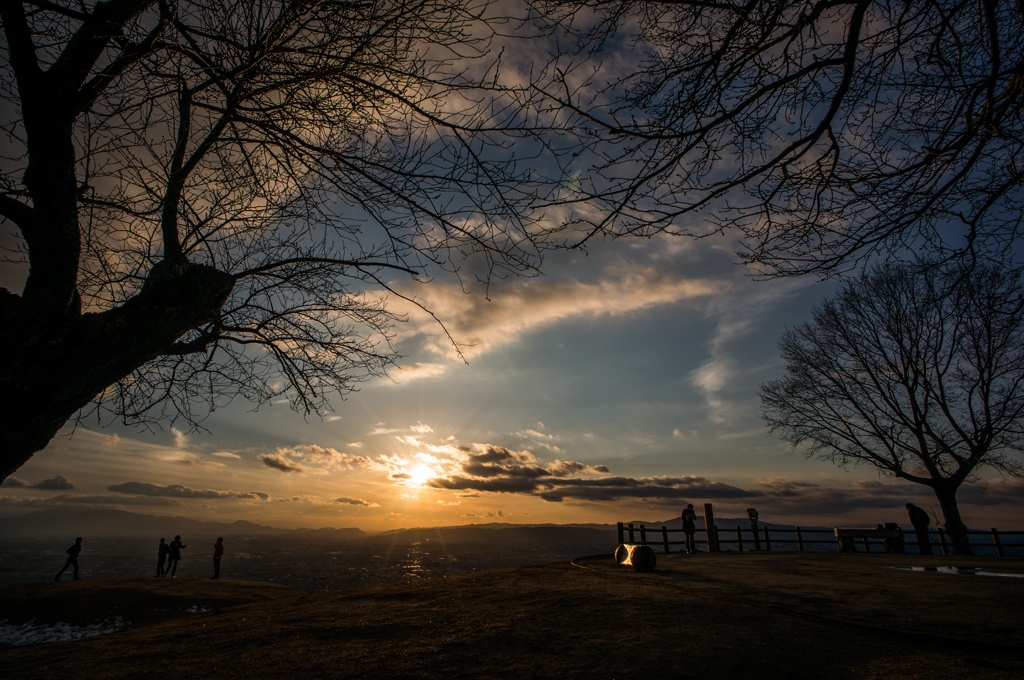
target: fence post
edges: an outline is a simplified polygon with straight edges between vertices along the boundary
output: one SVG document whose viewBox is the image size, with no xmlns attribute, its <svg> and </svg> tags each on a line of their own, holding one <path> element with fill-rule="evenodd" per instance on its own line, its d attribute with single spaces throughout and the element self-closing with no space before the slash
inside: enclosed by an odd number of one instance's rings
<svg viewBox="0 0 1024 680">
<path fill-rule="evenodd" d="M 711 503 L 704 503 L 704 516 L 709 552 L 719 552 L 720 548 L 718 538 L 718 534 L 714 522 L 713 508 Z"/>
<path fill-rule="evenodd" d="M 646 536 L 646 532 L 645 525 L 641 524 L 640 527 L 641 542 L 642 546 L 647 544 Z"/>
<path fill-rule="evenodd" d="M 664 550 L 667 555 L 670 551 L 668 536 L 667 527 L 663 525 L 662 528 L 662 534 L 664 546 Z"/>
<path fill-rule="evenodd" d="M 948 556 L 949 552 L 948 551 L 945 535 L 945 533 L 941 527 L 937 529 L 940 541 L 941 548 L 943 556 Z"/>
<path fill-rule="evenodd" d="M 629 543 L 632 544 L 635 542 L 634 537 L 634 530 L 633 525 L 634 524 L 630 523 L 628 525 L 628 529 Z"/>
<path fill-rule="evenodd" d="M 991 528 L 991 532 L 994 544 L 997 552 L 997 556 L 1002 557 L 1004 556 L 1003 549 L 999 537 L 998 532 L 996 528 Z"/>
<path fill-rule="evenodd" d="M 741 528 L 737 525 L 735 528 L 736 532 L 737 544 L 737 551 L 742 551 L 743 549 L 742 543 Z"/>
<path fill-rule="evenodd" d="M 624 526 L 622 522 L 617 522 L 617 530 L 618 544 L 620 545 L 624 543 Z"/>
<path fill-rule="evenodd" d="M 803 552 L 804 548 L 800 526 L 796 526 L 795 529 L 798 546 L 798 550 Z"/>
<path fill-rule="evenodd" d="M 769 534 L 769 530 L 767 526 L 763 527 L 764 532 L 765 550 L 767 551 L 771 551 L 771 547 Z"/>
</svg>

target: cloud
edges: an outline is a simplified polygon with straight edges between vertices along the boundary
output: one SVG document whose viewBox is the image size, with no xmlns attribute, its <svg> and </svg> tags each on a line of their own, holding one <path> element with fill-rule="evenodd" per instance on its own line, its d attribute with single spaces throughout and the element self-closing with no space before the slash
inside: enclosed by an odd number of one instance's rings
<svg viewBox="0 0 1024 680">
<path fill-rule="evenodd" d="M 503 518 L 504 516 L 503 510 L 495 512 L 488 512 L 480 514 L 476 513 L 465 513 L 460 516 L 470 518 Z"/>
<path fill-rule="evenodd" d="M 555 461 L 551 463 L 542 463 L 529 451 L 515 451 L 502 446 L 475 444 L 467 450 L 461 447 L 449 448 L 448 453 L 456 458 L 457 468 L 447 475 L 434 475 L 439 478 L 448 477 L 452 479 L 475 480 L 481 487 L 464 486 L 465 482 L 457 483 L 451 488 L 461 490 L 466 489 L 487 490 L 485 480 L 493 480 L 491 485 L 494 490 L 521 493 L 538 486 L 539 480 L 561 478 L 580 473 L 607 473 L 608 469 L 603 466 L 591 466 L 574 461 Z"/>
<path fill-rule="evenodd" d="M 175 484 L 165 486 L 142 482 L 128 482 L 109 486 L 107 490 L 119 493 L 142 496 L 196 499 L 251 499 L 266 500 L 270 498 L 268 494 L 261 492 L 254 492 L 222 491 L 210 489 L 194 489 Z"/>
<path fill-rule="evenodd" d="M 184 465 L 191 465 L 203 467 L 216 467 L 221 468 L 225 467 L 223 463 L 210 460 L 206 457 L 194 454 L 186 453 L 182 457 L 175 460 L 173 462 Z"/>
<path fill-rule="evenodd" d="M 652 307 L 715 294 L 731 286 L 733 282 L 723 279 L 694 279 L 680 276 L 674 268 L 640 264 L 635 262 L 620 262 L 606 269 L 602 280 L 592 283 L 568 280 L 535 279 L 506 284 L 492 291 L 490 300 L 480 293 L 466 294 L 462 285 L 434 281 L 428 288 L 405 282 L 393 284 L 396 291 L 416 300 L 438 317 L 444 319 L 446 328 L 460 345 L 463 354 L 468 357 L 480 355 L 494 347 L 512 342 L 525 333 L 572 318 L 594 318 L 602 316 L 621 316 Z M 444 329 L 416 308 L 409 307 L 411 323 L 400 331 L 403 336 L 422 338 L 426 349 L 438 355 L 453 358 L 454 351 Z M 395 300 L 395 308 L 402 307 L 403 303 Z"/>
<path fill-rule="evenodd" d="M 667 500 L 757 497 L 759 493 L 699 477 L 655 477 L 635 479 L 623 477 L 589 478 L 568 478 L 560 475 L 575 471 L 596 471 L 596 468 L 558 462 L 545 470 L 549 474 L 537 474 L 536 466 L 530 466 L 528 473 L 510 468 L 506 474 L 490 474 L 494 470 L 487 469 L 488 475 L 456 475 L 428 480 L 428 486 L 462 492 L 468 491 L 521 494 L 535 496 L 550 502 L 560 502 L 566 499 L 596 502 L 610 502 L 625 498 L 656 499 Z"/>
<path fill-rule="evenodd" d="M 27 482 L 12 476 L 6 478 L 0 485 L 7 488 L 25 488 L 30 486 Z"/>
<path fill-rule="evenodd" d="M 978 505 L 1017 504 L 1024 504 L 1024 478 L 1014 477 L 1006 477 L 975 485 L 963 485 L 958 492 L 959 502 Z"/>
<path fill-rule="evenodd" d="M 359 468 L 375 468 L 375 464 L 368 458 L 361 456 L 338 451 L 332 448 L 315 445 L 304 445 L 290 448 L 276 448 L 276 454 L 265 454 L 258 457 L 265 465 L 286 472 L 303 472 L 309 470 L 323 471 L 343 467 L 348 469 Z"/>
<path fill-rule="evenodd" d="M 733 294 L 717 296 L 707 314 L 717 320 L 716 329 L 709 343 L 710 357 L 690 375 L 690 380 L 695 389 L 704 397 L 710 422 L 717 424 L 732 422 L 742 418 L 742 406 L 729 398 L 729 391 L 737 384 L 749 379 L 749 346 L 745 339 L 760 328 L 762 324 L 774 314 L 780 305 L 812 282 L 790 280 L 782 282 L 760 282 L 755 286 L 749 284 L 737 288 Z"/>
<path fill-rule="evenodd" d="M 778 497 L 792 497 L 802 495 L 808 489 L 819 488 L 820 485 L 808 482 L 789 480 L 782 478 L 767 479 L 759 480 L 759 484 L 767 488 L 772 495 Z"/>
<path fill-rule="evenodd" d="M 448 368 L 449 364 L 436 363 L 432 362 L 417 362 L 407 366 L 400 366 L 393 370 L 389 371 L 389 375 L 394 379 L 394 383 L 389 384 L 404 384 L 415 380 L 431 378 L 444 374 Z"/>
<path fill-rule="evenodd" d="M 241 457 L 233 453 L 221 451 L 222 452 L 215 452 L 211 454 L 212 456 L 228 458 L 241 459 Z"/>
<path fill-rule="evenodd" d="M 367 507 L 380 507 L 379 504 L 370 502 L 360 499 L 342 497 L 334 499 L 335 503 Z"/>
<path fill-rule="evenodd" d="M 924 503 L 935 497 L 929 488 L 922 485 L 900 481 L 883 482 L 875 480 L 857 480 L 841 486 L 826 486 L 804 481 L 778 477 L 759 480 L 765 502 L 770 504 L 773 512 L 781 515 L 798 514 L 826 517 L 841 515 L 854 510 L 874 509 L 887 512 L 879 515 L 879 521 L 903 521 L 903 505 L 909 501 Z"/>
<path fill-rule="evenodd" d="M 30 488 L 42 490 L 61 491 L 73 490 L 75 487 L 67 478 L 61 475 L 57 475 L 51 478 L 43 480 L 36 484 L 29 487 Z"/>
<path fill-rule="evenodd" d="M 55 496 L 26 498 L 0 496 L 0 505 L 34 507 L 54 507 L 77 504 L 96 505 L 164 506 L 176 506 L 181 504 L 177 501 L 165 498 L 142 497 L 106 496 L 83 496 L 64 494 L 60 494 Z"/>
<path fill-rule="evenodd" d="M 291 462 L 280 456 L 269 454 L 261 454 L 257 458 L 267 467 L 279 470 L 287 474 L 293 472 L 303 472 L 304 468 L 297 464 Z"/>
</svg>

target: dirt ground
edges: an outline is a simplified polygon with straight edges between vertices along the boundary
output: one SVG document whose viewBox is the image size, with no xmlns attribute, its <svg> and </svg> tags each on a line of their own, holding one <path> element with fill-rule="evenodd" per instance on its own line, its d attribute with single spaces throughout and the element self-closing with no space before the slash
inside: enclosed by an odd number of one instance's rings
<svg viewBox="0 0 1024 680">
<path fill-rule="evenodd" d="M 971 679 L 1024 678 L 1023 578 L 899 570 L 892 567 L 960 567 L 1024 575 L 1024 558 L 959 558 L 826 553 L 743 553 L 659 556 L 658 570 L 644 574 L 614 565 L 610 556 L 550 565 L 512 568 L 385 584 L 312 596 L 275 585 L 193 579 L 144 579 L 14 585 L 0 589 L 0 617 L 15 621 L 68 619 L 93 620 L 114 611 L 136 627 L 74 642 L 0 650 L 4 678 L 140 678 L 158 674 L 179 678 L 247 677 L 276 678 L 643 678 L 802 678 Z"/>
</svg>

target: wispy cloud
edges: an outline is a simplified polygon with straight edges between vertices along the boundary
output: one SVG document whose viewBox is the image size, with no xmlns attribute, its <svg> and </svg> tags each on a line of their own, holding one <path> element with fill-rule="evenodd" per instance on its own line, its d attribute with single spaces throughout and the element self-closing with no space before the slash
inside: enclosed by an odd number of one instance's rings
<svg viewBox="0 0 1024 680">
<path fill-rule="evenodd" d="M 228 491 L 209 489 L 194 489 L 177 484 L 163 485 L 132 481 L 108 486 L 106 490 L 118 493 L 140 496 L 163 497 L 191 499 L 244 499 L 269 500 L 269 495 L 265 493 L 252 491 L 248 492 Z"/>
<path fill-rule="evenodd" d="M 735 420 L 742 415 L 743 408 L 729 399 L 728 390 L 738 383 L 749 380 L 748 361 L 749 348 L 742 342 L 758 329 L 778 308 L 781 303 L 795 295 L 798 290 L 811 284 L 807 281 L 772 281 L 738 287 L 729 294 L 718 296 L 708 309 L 707 314 L 718 322 L 709 343 L 710 357 L 691 374 L 691 383 L 703 397 L 708 408 L 708 418 L 712 423 L 721 424 Z"/>
<path fill-rule="evenodd" d="M 204 456 L 188 453 L 186 453 L 180 457 L 172 461 L 173 462 L 182 465 L 205 467 L 222 468 L 226 466 L 222 463 L 211 460 Z M 212 454 L 220 457 L 224 457 L 223 453 L 218 454 Z M 226 455 L 231 456 L 231 454 Z"/>
<path fill-rule="evenodd" d="M 402 365 L 388 372 L 390 376 L 394 381 L 394 384 L 404 384 L 416 380 L 435 377 L 443 374 L 447 371 L 449 364 L 430 362 L 416 362 L 409 365 Z"/>
<path fill-rule="evenodd" d="M 594 283 L 561 280 L 535 279 L 504 284 L 487 299 L 480 293 L 467 294 L 461 286 L 434 281 L 429 287 L 417 287 L 413 284 L 398 284 L 395 289 L 417 300 L 444 321 L 448 330 L 460 345 L 464 355 L 471 358 L 497 346 L 513 341 L 526 333 L 570 318 L 626 315 L 639 310 L 719 293 L 733 285 L 729 279 L 686 278 L 670 268 L 630 263 L 610 268 L 603 279 Z M 408 307 L 412 321 L 400 330 L 400 337 L 422 336 L 424 348 L 439 356 L 453 358 L 454 351 L 448 338 L 434 320 Z M 396 301 L 396 310 L 404 305 Z"/>
<path fill-rule="evenodd" d="M 23 506 L 29 508 L 46 508 L 73 505 L 141 506 L 176 506 L 181 504 L 177 501 L 166 498 L 99 495 L 80 495 L 60 494 L 55 496 L 45 497 L 22 497 L 0 496 L 0 505 L 9 506 Z"/>
</svg>

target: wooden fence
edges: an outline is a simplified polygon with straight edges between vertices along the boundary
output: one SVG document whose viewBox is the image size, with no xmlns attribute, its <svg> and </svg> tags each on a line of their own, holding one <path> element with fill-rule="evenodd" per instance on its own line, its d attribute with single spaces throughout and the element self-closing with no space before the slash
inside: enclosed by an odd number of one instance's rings
<svg viewBox="0 0 1024 680">
<path fill-rule="evenodd" d="M 804 551 L 806 546 L 829 546 L 838 551 L 838 543 L 833 529 L 811 529 L 795 526 L 791 529 L 785 528 L 762 526 L 755 532 L 750 528 L 737 525 L 734 530 L 715 527 L 715 534 L 718 549 L 726 545 L 735 546 L 735 550 L 773 550 L 773 542 L 777 550 L 793 550 Z M 626 524 L 618 522 L 618 543 L 638 543 L 662 548 L 665 553 L 672 552 L 672 546 L 685 546 L 685 538 L 681 529 L 647 527 L 642 524 L 635 528 L 632 523 Z M 1003 557 L 1008 550 L 1024 555 L 1024 531 L 1006 531 L 993 528 L 989 530 L 970 530 L 966 532 L 972 548 L 984 549 L 985 553 L 993 550 L 997 556 Z M 951 555 L 952 545 L 945 531 L 941 528 L 928 531 L 930 536 L 943 555 Z M 867 553 L 875 546 L 880 553 L 884 550 L 881 540 L 862 538 L 862 546 Z M 708 549 L 707 529 L 695 529 L 695 543 Z M 907 547 L 918 547 L 914 532 L 907 532 Z M 823 549 L 811 547 L 811 551 Z"/>
</svg>

